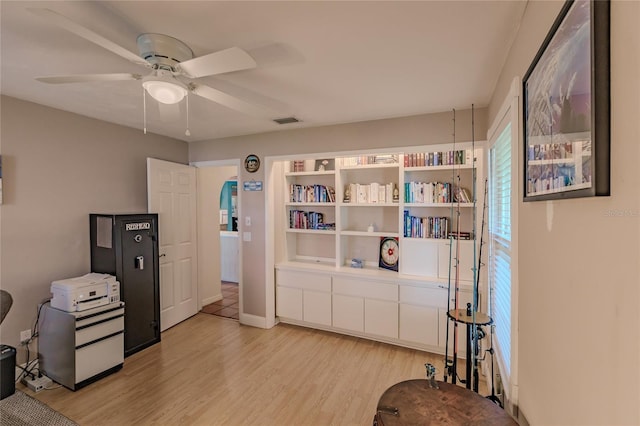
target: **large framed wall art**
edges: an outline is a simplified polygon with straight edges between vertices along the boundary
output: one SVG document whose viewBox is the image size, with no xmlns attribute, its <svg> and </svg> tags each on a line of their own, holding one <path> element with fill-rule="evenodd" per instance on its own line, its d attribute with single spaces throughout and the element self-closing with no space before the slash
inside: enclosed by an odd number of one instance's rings
<svg viewBox="0 0 640 426">
<path fill-rule="evenodd" d="M 524 201 L 528 201 L 610 195 L 610 119 L 609 0 L 569 0 L 564 5 L 523 79 L 524 165 Z"/>
</svg>

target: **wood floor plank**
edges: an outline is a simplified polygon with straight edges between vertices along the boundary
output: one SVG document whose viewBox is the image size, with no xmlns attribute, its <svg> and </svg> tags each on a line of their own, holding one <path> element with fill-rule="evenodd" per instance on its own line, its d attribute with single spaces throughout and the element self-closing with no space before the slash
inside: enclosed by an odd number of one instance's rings
<svg viewBox="0 0 640 426">
<path fill-rule="evenodd" d="M 443 365 L 442 356 L 358 338 L 283 324 L 266 330 L 241 325 L 236 321 L 201 313 L 164 332 L 160 343 L 128 357 L 122 370 L 75 392 L 62 388 L 35 394 L 27 392 L 81 425 L 370 425 L 380 396 L 389 386 L 404 380 L 424 377 L 426 361 L 436 365 L 440 379 Z"/>
</svg>

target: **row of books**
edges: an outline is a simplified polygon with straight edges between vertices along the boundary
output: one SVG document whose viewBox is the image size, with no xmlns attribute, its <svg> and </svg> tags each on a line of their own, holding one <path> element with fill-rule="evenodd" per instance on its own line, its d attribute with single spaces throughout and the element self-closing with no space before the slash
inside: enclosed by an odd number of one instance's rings
<svg viewBox="0 0 640 426">
<path fill-rule="evenodd" d="M 377 155 L 366 155 L 346 157 L 340 158 L 339 161 L 342 166 L 355 166 L 359 165 L 380 164 L 395 164 L 399 162 L 399 154 L 379 154 Z"/>
<path fill-rule="evenodd" d="M 461 231 L 457 232 L 449 232 L 449 237 L 454 239 L 467 240 L 471 240 L 473 236 L 474 235 L 470 232 Z"/>
<path fill-rule="evenodd" d="M 465 189 L 447 182 L 418 182 L 412 181 L 405 183 L 404 199 L 405 203 L 451 203 L 456 202 L 467 203 L 472 202 L 468 191 Z"/>
<path fill-rule="evenodd" d="M 324 214 L 319 212 L 309 212 L 298 210 L 291 210 L 289 213 L 289 224 L 291 229 L 303 229 L 326 230 L 335 230 L 335 223 L 324 223 Z"/>
<path fill-rule="evenodd" d="M 335 202 L 335 192 L 334 187 L 322 185 L 310 185 L 290 184 L 289 189 L 290 196 L 289 198 L 290 202 L 310 202 L 331 203 Z"/>
<path fill-rule="evenodd" d="M 473 160 L 473 151 L 469 149 L 467 150 L 456 150 L 440 152 L 411 153 L 404 155 L 404 167 L 410 167 L 436 166 L 447 165 L 455 165 L 472 164 Z"/>
<path fill-rule="evenodd" d="M 404 211 L 404 237 L 413 238 L 424 238 L 445 239 L 449 237 L 450 217 L 421 217 L 411 216 L 407 210 Z"/>
<path fill-rule="evenodd" d="M 394 183 L 374 183 L 366 184 L 352 183 L 347 185 L 346 184 L 344 197 L 343 201 L 346 203 L 367 204 L 398 202 L 397 188 Z"/>
<path fill-rule="evenodd" d="M 305 170 L 305 161 L 303 160 L 293 160 L 291 164 L 292 170 L 290 171 L 295 172 L 304 172 Z"/>
</svg>

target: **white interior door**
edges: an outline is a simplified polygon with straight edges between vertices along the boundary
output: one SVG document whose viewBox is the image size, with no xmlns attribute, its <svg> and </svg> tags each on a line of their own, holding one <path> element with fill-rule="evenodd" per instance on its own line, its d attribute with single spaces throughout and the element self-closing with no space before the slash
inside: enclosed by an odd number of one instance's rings
<svg viewBox="0 0 640 426">
<path fill-rule="evenodd" d="M 147 162 L 148 212 L 158 213 L 159 239 L 159 273 L 161 320 L 161 332 L 197 313 L 198 308 L 197 285 L 196 204 L 196 174 L 195 167 L 149 158 Z"/>
</svg>

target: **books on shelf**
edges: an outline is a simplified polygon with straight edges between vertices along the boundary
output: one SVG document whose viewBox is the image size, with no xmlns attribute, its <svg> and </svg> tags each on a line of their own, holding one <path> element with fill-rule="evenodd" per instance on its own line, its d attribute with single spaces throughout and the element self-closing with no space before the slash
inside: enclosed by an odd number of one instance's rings
<svg viewBox="0 0 640 426">
<path fill-rule="evenodd" d="M 399 162 L 399 154 L 378 154 L 376 155 L 364 155 L 347 157 L 343 157 L 338 159 L 341 166 L 356 166 L 360 165 L 383 164 L 395 164 Z"/>
<path fill-rule="evenodd" d="M 404 203 L 451 203 L 455 202 L 468 203 L 472 202 L 469 192 L 465 189 L 446 182 L 418 182 L 413 181 L 409 182 L 405 182 Z"/>
<path fill-rule="evenodd" d="M 404 210 L 404 237 L 411 238 L 424 238 L 445 239 L 449 236 L 450 221 L 450 217 L 435 217 L 431 216 L 427 217 L 419 217 L 410 215 L 409 210 Z"/>
<path fill-rule="evenodd" d="M 289 184 L 289 202 L 305 202 L 309 203 L 313 202 L 322 203 L 331 203 L 335 202 L 335 192 L 334 187 L 322 185 L 311 185 Z"/>
<path fill-rule="evenodd" d="M 449 232 L 448 237 L 455 239 L 466 240 L 471 240 L 472 238 L 472 233 L 470 232 L 460 231 L 458 232 Z"/>
<path fill-rule="evenodd" d="M 473 200 L 467 189 L 457 186 L 454 189 L 454 202 L 466 203 L 470 203 L 474 201 Z"/>
<path fill-rule="evenodd" d="M 466 150 L 454 150 L 448 151 L 426 152 L 412 153 L 404 154 L 404 167 L 410 167 L 441 166 L 454 165 L 473 164 L 473 152 L 470 148 Z"/>
<path fill-rule="evenodd" d="M 302 229 L 325 230 L 335 230 L 335 223 L 324 223 L 324 214 L 319 212 L 314 212 L 312 211 L 308 212 L 300 210 L 291 210 L 289 213 L 289 224 L 291 229 Z"/>
<path fill-rule="evenodd" d="M 353 183 L 345 185 L 345 192 L 344 203 L 362 204 L 380 204 L 397 202 L 397 200 L 394 201 L 393 193 L 395 185 L 392 183 L 374 183 L 366 184 Z"/>
<path fill-rule="evenodd" d="M 291 171 L 294 172 L 304 172 L 305 170 L 305 160 L 293 160 L 291 163 Z"/>
</svg>

